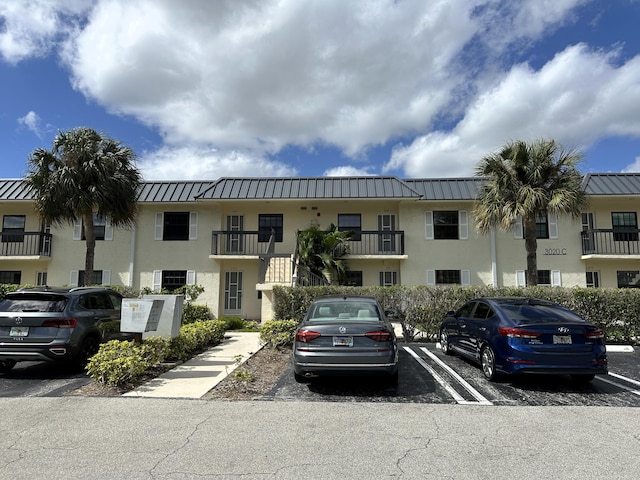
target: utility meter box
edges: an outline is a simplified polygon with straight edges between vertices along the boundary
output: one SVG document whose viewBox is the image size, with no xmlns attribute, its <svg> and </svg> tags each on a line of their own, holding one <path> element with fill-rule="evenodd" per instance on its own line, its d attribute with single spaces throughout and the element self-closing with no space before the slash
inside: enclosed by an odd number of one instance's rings
<svg viewBox="0 0 640 480">
<path fill-rule="evenodd" d="M 150 331 L 155 331 L 159 325 L 164 302 L 160 299 L 141 299 L 125 298 L 122 302 L 120 331 L 130 333 L 142 333 Z"/>
<path fill-rule="evenodd" d="M 154 330 L 146 330 L 143 332 L 143 339 L 148 337 L 155 336 L 174 338 L 178 337 L 181 325 L 184 299 L 184 295 L 143 295 L 142 298 L 145 301 L 161 301 L 163 304 L 159 319 L 157 326 Z"/>
</svg>

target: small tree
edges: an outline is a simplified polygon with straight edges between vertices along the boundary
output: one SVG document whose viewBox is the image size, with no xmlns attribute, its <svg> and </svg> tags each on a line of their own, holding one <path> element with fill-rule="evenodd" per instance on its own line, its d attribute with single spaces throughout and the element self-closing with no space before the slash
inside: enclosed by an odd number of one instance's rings
<svg viewBox="0 0 640 480">
<path fill-rule="evenodd" d="M 537 286 L 537 257 L 536 214 L 550 212 L 558 215 L 562 214 L 579 217 L 586 206 L 586 196 L 582 188 L 582 175 L 576 168 L 582 158 L 581 154 L 575 151 L 566 151 L 552 140 L 539 140 L 529 144 L 518 140 L 505 146 L 498 152 L 482 159 L 476 169 L 476 175 L 485 178 L 486 182 L 479 192 L 474 210 L 477 227 L 480 232 L 486 233 L 493 227 L 498 227 L 504 230 L 510 229 L 514 221 L 521 215 L 523 223 L 523 236 L 525 241 L 527 272 L 527 286 Z"/>
<path fill-rule="evenodd" d="M 339 231 L 335 225 L 331 224 L 328 229 L 324 230 L 317 225 L 313 225 L 305 230 L 298 232 L 297 243 L 297 251 L 298 265 L 310 272 L 326 279 L 329 284 L 337 284 L 343 281 L 347 268 L 346 262 L 342 257 L 349 253 L 348 241 L 352 237 L 352 232 Z"/>
<path fill-rule="evenodd" d="M 47 224 L 72 224 L 82 220 L 86 245 L 84 285 L 93 284 L 95 245 L 94 214 L 108 219 L 114 227 L 133 225 L 137 214 L 137 196 L 142 176 L 134 165 L 135 154 L 130 148 L 88 127 L 80 127 L 66 132 L 61 132 L 55 137 L 51 151 L 41 148 L 34 150 L 27 161 L 30 169 L 24 183 L 33 190 L 36 210 L 42 221 Z"/>
</svg>

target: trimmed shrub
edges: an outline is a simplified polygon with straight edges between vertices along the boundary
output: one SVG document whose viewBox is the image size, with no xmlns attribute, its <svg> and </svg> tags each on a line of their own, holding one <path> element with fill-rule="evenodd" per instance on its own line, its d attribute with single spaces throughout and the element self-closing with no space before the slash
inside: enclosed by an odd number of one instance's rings
<svg viewBox="0 0 640 480">
<path fill-rule="evenodd" d="M 292 346 L 295 337 L 295 333 L 299 324 L 299 322 L 295 320 L 270 320 L 263 323 L 260 333 L 260 340 L 266 347 L 274 349 L 280 349 Z"/>
<path fill-rule="evenodd" d="M 99 350 L 88 362 L 86 370 L 90 378 L 99 383 L 120 387 L 128 383 L 134 383 L 150 368 L 161 360 L 162 355 L 157 348 L 157 344 L 151 346 L 131 341 L 113 340 L 101 345 Z"/>
<path fill-rule="evenodd" d="M 192 324 L 191 323 L 204 321 L 213 320 L 214 316 L 210 308 L 206 305 L 199 305 L 188 302 L 186 302 L 183 307 L 182 320 L 182 325 Z"/>
</svg>

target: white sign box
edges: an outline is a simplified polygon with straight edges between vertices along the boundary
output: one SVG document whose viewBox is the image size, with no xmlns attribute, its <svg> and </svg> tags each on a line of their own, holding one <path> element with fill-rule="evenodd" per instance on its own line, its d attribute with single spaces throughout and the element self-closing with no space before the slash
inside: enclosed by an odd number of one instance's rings
<svg viewBox="0 0 640 480">
<path fill-rule="evenodd" d="M 131 333 L 142 333 L 156 330 L 158 326 L 164 302 L 160 300 L 135 299 L 125 298 L 122 303 L 121 320 L 121 331 Z"/>
<path fill-rule="evenodd" d="M 147 331 L 143 333 L 143 339 L 152 336 L 158 336 L 172 338 L 178 337 L 182 319 L 184 295 L 143 295 L 142 300 L 159 300 L 163 302 L 162 310 L 157 327 L 154 331 Z"/>
</svg>

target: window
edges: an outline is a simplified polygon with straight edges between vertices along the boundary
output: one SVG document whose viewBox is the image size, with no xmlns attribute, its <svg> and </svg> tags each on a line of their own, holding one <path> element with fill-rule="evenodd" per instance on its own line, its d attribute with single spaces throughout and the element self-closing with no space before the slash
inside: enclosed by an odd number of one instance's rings
<svg viewBox="0 0 640 480">
<path fill-rule="evenodd" d="M 37 272 L 36 275 L 36 285 L 39 286 L 46 286 L 47 284 L 47 272 Z"/>
<path fill-rule="evenodd" d="M 347 232 L 352 232 L 351 240 L 356 241 L 361 241 L 361 214 L 338 214 L 338 231 Z"/>
<path fill-rule="evenodd" d="M 468 215 L 466 211 L 427 211 L 425 220 L 426 222 L 426 239 L 445 240 L 455 239 L 466 240 L 468 237 Z"/>
<path fill-rule="evenodd" d="M 549 239 L 549 226 L 547 214 L 543 211 L 544 212 L 536 212 L 536 239 Z"/>
<path fill-rule="evenodd" d="M 537 285 L 544 286 L 561 286 L 561 272 L 557 270 L 537 270 Z M 526 278 L 527 276 L 527 270 L 521 270 L 516 272 L 516 286 L 527 286 Z"/>
<path fill-rule="evenodd" d="M 640 288 L 640 271 L 617 271 L 617 280 L 618 288 Z"/>
<path fill-rule="evenodd" d="M 363 271 L 347 271 L 345 274 L 344 285 L 349 286 L 363 286 Z"/>
<path fill-rule="evenodd" d="M 0 284 L 17 284 L 17 285 L 21 284 L 21 271 L 0 271 Z"/>
<path fill-rule="evenodd" d="M 458 310 L 457 315 L 461 317 L 470 317 L 476 304 L 477 303 L 472 301 L 466 304 Z"/>
<path fill-rule="evenodd" d="M 239 312 L 242 308 L 242 293 L 243 285 L 242 287 L 243 276 L 242 272 L 225 272 L 224 301 L 224 308 L 225 312 Z"/>
<path fill-rule="evenodd" d="M 535 221 L 536 219 L 536 239 L 554 239 L 558 238 L 558 230 L 557 215 L 549 213 L 545 211 L 536 212 Z M 524 239 L 524 233 L 522 217 L 518 215 L 513 224 L 513 228 L 514 238 L 520 239 Z"/>
<path fill-rule="evenodd" d="M 599 276 L 599 272 L 586 272 L 586 286 L 592 288 L 598 288 L 600 285 Z"/>
<path fill-rule="evenodd" d="M 549 270 L 538 270 L 537 273 L 537 283 L 538 285 L 547 286 L 551 286 L 552 282 L 551 281 L 551 271 Z"/>
<path fill-rule="evenodd" d="M 2 234 L 2 242 L 24 242 L 25 215 L 6 215 L 3 217 Z"/>
<path fill-rule="evenodd" d="M 172 292 L 177 289 L 186 285 L 187 285 L 187 271 L 179 270 L 181 271 L 173 270 L 162 270 L 162 279 L 161 288 L 170 292 Z"/>
<path fill-rule="evenodd" d="M 612 224 L 614 241 L 638 241 L 638 231 L 637 216 L 636 212 L 612 212 Z"/>
<path fill-rule="evenodd" d="M 167 241 L 182 241 L 189 240 L 190 218 L 189 212 L 164 212 L 163 229 L 162 240 Z"/>
<path fill-rule="evenodd" d="M 103 270 L 94 270 L 93 275 L 93 281 L 88 284 L 90 285 L 103 285 Z M 76 284 L 81 286 L 85 286 L 85 271 L 78 271 L 78 280 Z"/>
<path fill-rule="evenodd" d="M 283 214 L 259 214 L 258 225 L 258 242 L 269 242 L 273 231 L 274 234 L 274 242 L 283 242 Z"/>
<path fill-rule="evenodd" d="M 494 314 L 491 308 L 488 304 L 479 301 L 474 312 L 473 318 L 483 320 L 492 317 Z"/>
<path fill-rule="evenodd" d="M 95 212 L 93 215 L 93 220 L 95 240 L 105 240 L 105 231 L 107 223 L 106 221 L 106 217 Z M 86 240 L 84 227 L 83 223 L 82 230 L 82 240 Z"/>
<path fill-rule="evenodd" d="M 436 285 L 461 284 L 461 278 L 459 270 L 436 270 L 435 273 Z"/>
<path fill-rule="evenodd" d="M 379 273 L 379 285 L 383 287 L 397 285 L 399 281 L 397 280 L 398 276 L 396 271 L 383 271 Z"/>
</svg>

